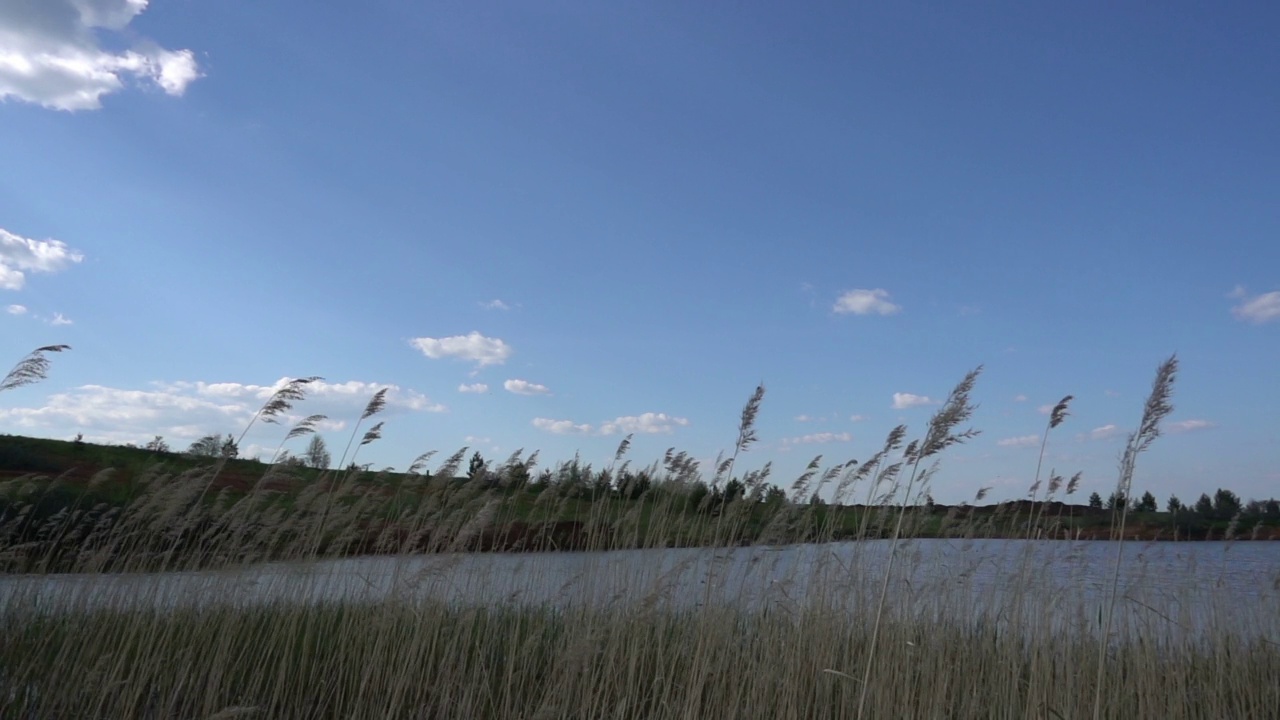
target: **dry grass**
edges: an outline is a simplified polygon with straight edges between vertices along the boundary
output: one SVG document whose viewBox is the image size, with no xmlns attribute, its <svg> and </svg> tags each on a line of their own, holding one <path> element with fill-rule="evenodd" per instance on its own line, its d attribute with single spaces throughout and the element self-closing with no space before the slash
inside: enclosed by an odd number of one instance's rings
<svg viewBox="0 0 1280 720">
<path fill-rule="evenodd" d="M 81 502 L 35 520 L 50 483 L 16 482 L 0 491 L 24 501 L 0 526 L 1 558 L 10 568 L 81 573 L 80 580 L 104 581 L 90 594 L 25 592 L 56 576 L 0 580 L 0 717 L 27 718 L 1060 718 L 1270 718 L 1280 709 L 1280 592 L 1239 598 L 1192 584 L 1159 602 L 1141 593 L 1143 567 L 1128 584 L 1085 567 L 1064 585 L 1064 567 L 1035 561 L 1036 540 L 996 575 L 964 551 L 939 559 L 908 538 L 936 466 L 924 462 L 965 438 L 975 371 L 961 382 L 918 441 L 896 427 L 870 461 L 809 465 L 786 502 L 764 503 L 769 468 L 740 474 L 743 494 L 702 515 L 693 507 L 698 469 L 686 454 L 673 452 L 648 468 L 652 483 L 618 513 L 602 501 L 587 506 L 569 531 L 557 525 L 575 506 L 576 466 L 559 467 L 555 481 L 534 497 L 509 491 L 512 481 L 529 476 L 535 459 L 517 456 L 465 483 L 452 480 L 466 452 L 451 455 L 435 472 L 392 487 L 375 476 L 333 471 L 291 495 L 278 491 L 290 470 L 276 469 L 244 495 L 207 493 L 220 465 L 176 475 L 145 475 L 123 508 Z M 458 551 L 483 546 L 519 518 L 532 550 L 568 540 L 603 552 L 557 556 L 582 567 L 548 603 L 536 600 L 555 579 L 495 562 L 482 572 Z M 858 539 L 834 552 L 821 545 L 712 560 L 728 550 L 659 554 L 669 544 L 733 545 L 748 535 L 782 543 L 831 540 L 833 521 L 807 498 L 827 488 L 840 500 L 863 495 L 884 512 L 863 514 Z M 194 575 L 196 569 L 258 563 L 283 559 L 316 574 L 307 585 L 280 592 L 250 584 L 234 570 Z M 354 577 L 317 557 L 381 551 L 385 573 L 365 580 L 382 590 L 362 597 L 338 595 Z M 753 439 L 762 387 L 745 407 L 734 454 L 716 466 L 715 480 L 728 481 Z M 1150 445 L 1169 394 L 1154 393 L 1120 476 L 1127 490 L 1136 454 Z M 200 579 L 204 594 L 177 604 L 162 597 L 160 578 Z M 612 569 L 618 546 L 647 548 L 651 559 Z M 1097 582 L 1097 590 L 1073 595 L 1052 590 Z M 608 588 L 604 598 L 581 594 L 584 587 Z M 628 443 L 614 457 L 621 477 Z M 1048 497 L 1063 485 L 1051 470 Z M 303 400 L 302 382 L 283 402 Z M 511 590 L 485 596 L 486 582 Z M 376 397 L 360 420 L 377 414 Z M 957 524 L 980 522 L 961 513 Z"/>
</svg>

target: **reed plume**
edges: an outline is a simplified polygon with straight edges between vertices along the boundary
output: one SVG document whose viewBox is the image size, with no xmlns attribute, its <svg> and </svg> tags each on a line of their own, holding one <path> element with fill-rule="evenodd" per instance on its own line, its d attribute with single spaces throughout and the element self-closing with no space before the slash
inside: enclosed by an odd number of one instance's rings
<svg viewBox="0 0 1280 720">
<path fill-rule="evenodd" d="M 39 382 L 47 378 L 51 363 L 45 354 L 52 353 L 59 353 L 70 349 L 69 345 L 60 344 L 40 347 L 30 353 L 13 367 L 0 383 L 0 391 L 10 390 Z"/>
</svg>

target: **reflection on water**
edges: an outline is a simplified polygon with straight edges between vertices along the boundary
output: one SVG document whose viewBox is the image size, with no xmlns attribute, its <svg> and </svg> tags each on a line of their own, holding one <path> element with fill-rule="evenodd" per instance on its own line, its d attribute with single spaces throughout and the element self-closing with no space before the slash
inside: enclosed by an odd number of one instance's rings
<svg viewBox="0 0 1280 720">
<path fill-rule="evenodd" d="M 367 557 L 299 563 L 272 563 L 228 570 L 190 573 L 0 576 L 0 609 L 33 603 L 49 610 L 100 607 L 159 607 L 407 600 L 427 600 L 463 605 L 521 605 L 694 608 L 708 603 L 788 611 L 803 606 L 854 612 L 877 601 L 890 554 L 889 540 L 780 547 L 710 548 L 538 554 L 457 554 L 399 557 Z M 894 556 L 887 607 L 893 618 L 960 616 L 979 622 L 1015 623 L 1018 618 L 1051 617 L 1053 626 L 1072 632 L 1095 627 L 1114 572 L 1115 545 L 1099 542 L 977 540 L 914 540 L 901 542 Z M 1178 631 L 1232 630 L 1280 642 L 1280 543 L 1127 543 L 1119 567 L 1119 629 L 1151 636 L 1178 635 Z"/>
</svg>

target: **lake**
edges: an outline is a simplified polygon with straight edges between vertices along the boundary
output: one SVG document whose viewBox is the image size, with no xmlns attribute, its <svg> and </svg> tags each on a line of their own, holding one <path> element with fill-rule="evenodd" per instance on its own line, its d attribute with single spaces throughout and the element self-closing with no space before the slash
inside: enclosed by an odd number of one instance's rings
<svg viewBox="0 0 1280 720">
<path fill-rule="evenodd" d="M 21 575 L 0 577 L 0 610 L 33 604 L 50 612 L 108 607 L 194 607 L 229 604 L 431 601 L 462 605 L 543 605 L 562 608 L 690 609 L 712 604 L 790 612 L 803 608 L 845 613 L 873 607 L 882 588 L 890 541 L 866 541 L 769 547 L 657 549 L 602 552 L 454 554 L 352 558 L 292 563 L 271 563 L 217 571 L 141 574 Z M 891 618 L 955 616 L 973 622 L 1015 623 L 1030 618 L 1050 618 L 1049 626 L 1072 633 L 1095 628 L 1115 571 L 1115 544 L 1103 542 L 987 540 L 907 540 L 897 545 L 886 605 Z M 1228 631 L 1280 643 L 1280 542 L 1129 543 L 1124 544 L 1118 583 L 1118 630 L 1150 637 L 1184 637 Z"/>
</svg>

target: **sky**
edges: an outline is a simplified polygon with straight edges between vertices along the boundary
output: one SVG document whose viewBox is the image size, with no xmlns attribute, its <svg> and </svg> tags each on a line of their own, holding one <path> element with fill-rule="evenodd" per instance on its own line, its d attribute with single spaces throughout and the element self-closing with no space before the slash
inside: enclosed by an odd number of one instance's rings
<svg viewBox="0 0 1280 720">
<path fill-rule="evenodd" d="M 37 346 L 66 343 L 45 382 L 0 394 L 0 433 L 137 444 L 159 435 L 179 450 L 207 432 L 240 434 L 264 399 L 292 377 L 322 376 L 293 415 L 327 414 L 320 430 L 338 460 L 350 437 L 381 419 L 383 438 L 359 449 L 356 462 L 404 469 L 420 452 L 470 447 L 493 461 L 537 449 L 543 466 L 576 456 L 603 467 L 628 433 L 632 463 L 646 465 L 674 446 L 709 464 L 736 441 L 741 408 L 759 382 L 767 387 L 754 444 L 739 462 L 742 471 L 774 462 L 773 480 L 785 488 L 817 454 L 825 465 L 869 457 L 900 422 L 917 438 L 955 383 L 979 365 L 973 439 L 942 454 L 931 492 L 940 503 L 1027 496 L 1051 405 L 1072 394 L 1071 417 L 1050 434 L 1043 471 L 1082 475 L 1081 495 L 1112 492 L 1126 434 L 1137 425 L 1158 364 L 1175 352 L 1182 364 L 1165 433 L 1140 460 L 1133 488 L 1190 499 L 1224 486 L 1249 499 L 1280 495 L 1280 44 L 1280 6 L 1264 3 L 981 3 L 549 2 L 319 3 L 294 0 L 0 0 L 0 363 L 15 363 Z M 288 427 L 256 424 L 241 445 L 243 455 L 271 457 Z M 366 401 L 384 386 L 391 402 L 381 416 L 355 427 Z"/>
</svg>

